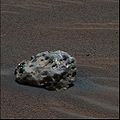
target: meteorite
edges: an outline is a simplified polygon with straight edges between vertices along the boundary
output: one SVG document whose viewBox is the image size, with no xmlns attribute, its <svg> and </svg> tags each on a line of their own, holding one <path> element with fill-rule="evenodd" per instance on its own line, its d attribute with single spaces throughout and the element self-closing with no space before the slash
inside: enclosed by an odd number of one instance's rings
<svg viewBox="0 0 120 120">
<path fill-rule="evenodd" d="M 25 60 L 18 64 L 18 65 L 15 70 L 15 75 L 16 79 L 15 79 L 18 83 L 27 85 L 36 86 L 48 89 L 49 90 L 55 90 L 66 89 L 72 86 L 73 86 L 73 82 L 75 81 L 76 71 L 76 62 L 75 58 L 71 56 L 66 52 L 59 50 L 55 51 L 47 51 L 36 54 L 38 55 L 32 56 L 30 60 Z"/>
</svg>

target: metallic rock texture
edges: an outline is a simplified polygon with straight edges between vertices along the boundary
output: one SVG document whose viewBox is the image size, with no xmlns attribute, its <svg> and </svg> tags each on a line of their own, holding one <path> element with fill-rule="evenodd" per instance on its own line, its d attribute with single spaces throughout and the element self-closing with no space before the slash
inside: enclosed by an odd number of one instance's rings
<svg viewBox="0 0 120 120">
<path fill-rule="evenodd" d="M 74 57 L 72 57 L 66 52 L 58 50 L 59 51 L 47 51 L 39 53 L 35 56 L 33 56 L 32 55 L 31 60 L 25 60 L 23 61 L 19 64 L 18 65 L 15 70 L 16 81 L 21 84 L 23 84 L 35 86 L 41 87 L 45 88 L 49 90 L 53 90 L 66 89 L 72 86 L 73 86 L 73 82 L 75 81 L 76 69 L 76 61 Z"/>
</svg>

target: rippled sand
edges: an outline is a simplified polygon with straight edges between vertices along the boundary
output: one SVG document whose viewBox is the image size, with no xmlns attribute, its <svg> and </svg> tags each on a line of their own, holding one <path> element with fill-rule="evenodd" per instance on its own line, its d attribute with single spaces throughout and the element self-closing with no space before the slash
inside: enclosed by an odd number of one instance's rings
<svg viewBox="0 0 120 120">
<path fill-rule="evenodd" d="M 118 110 L 119 106 L 118 101 L 119 86 L 118 69 L 118 1 L 116 0 L 48 0 L 1 0 L 1 13 L 2 17 L 1 22 L 2 22 L 1 27 L 1 95 L 1 118 L 119 118 Z M 56 50 L 59 49 L 66 51 L 77 59 L 77 73 L 75 85 L 69 89 L 65 91 L 48 91 L 44 89 L 28 86 L 18 84 L 15 82 L 14 71 L 15 66 L 22 60 L 30 58 L 33 54 L 37 54 L 39 52 L 49 50 Z"/>
</svg>

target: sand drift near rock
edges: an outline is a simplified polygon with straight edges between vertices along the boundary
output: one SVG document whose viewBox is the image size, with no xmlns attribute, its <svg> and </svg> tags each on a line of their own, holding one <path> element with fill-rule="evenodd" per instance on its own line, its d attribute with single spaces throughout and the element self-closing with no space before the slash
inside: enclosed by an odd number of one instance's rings
<svg viewBox="0 0 120 120">
<path fill-rule="evenodd" d="M 51 90 L 66 89 L 72 86 L 73 86 L 73 82 L 75 81 L 76 69 L 76 61 L 74 57 L 72 57 L 66 52 L 58 50 L 59 51 L 47 51 L 39 53 L 35 56 L 33 56 L 32 55 L 31 60 L 25 60 L 23 61 L 19 64 L 18 65 L 15 70 L 16 81 L 21 84 L 23 84 L 35 86 L 46 88 L 46 89 Z"/>
</svg>

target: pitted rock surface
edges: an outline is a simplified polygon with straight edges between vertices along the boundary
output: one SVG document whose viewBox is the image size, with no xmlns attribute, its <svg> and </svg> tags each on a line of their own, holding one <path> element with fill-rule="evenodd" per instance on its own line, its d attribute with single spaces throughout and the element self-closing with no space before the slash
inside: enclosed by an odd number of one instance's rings
<svg viewBox="0 0 120 120">
<path fill-rule="evenodd" d="M 23 84 L 34 86 L 42 87 L 47 89 L 49 90 L 53 90 L 66 89 L 72 86 L 73 86 L 73 82 L 75 81 L 76 69 L 76 62 L 75 58 L 71 56 L 66 52 L 58 50 L 59 51 L 47 51 L 39 53 L 36 55 L 31 57 L 31 60 L 25 60 L 18 64 L 18 65 L 15 70 L 15 74 L 16 80 L 18 83 Z"/>
</svg>

